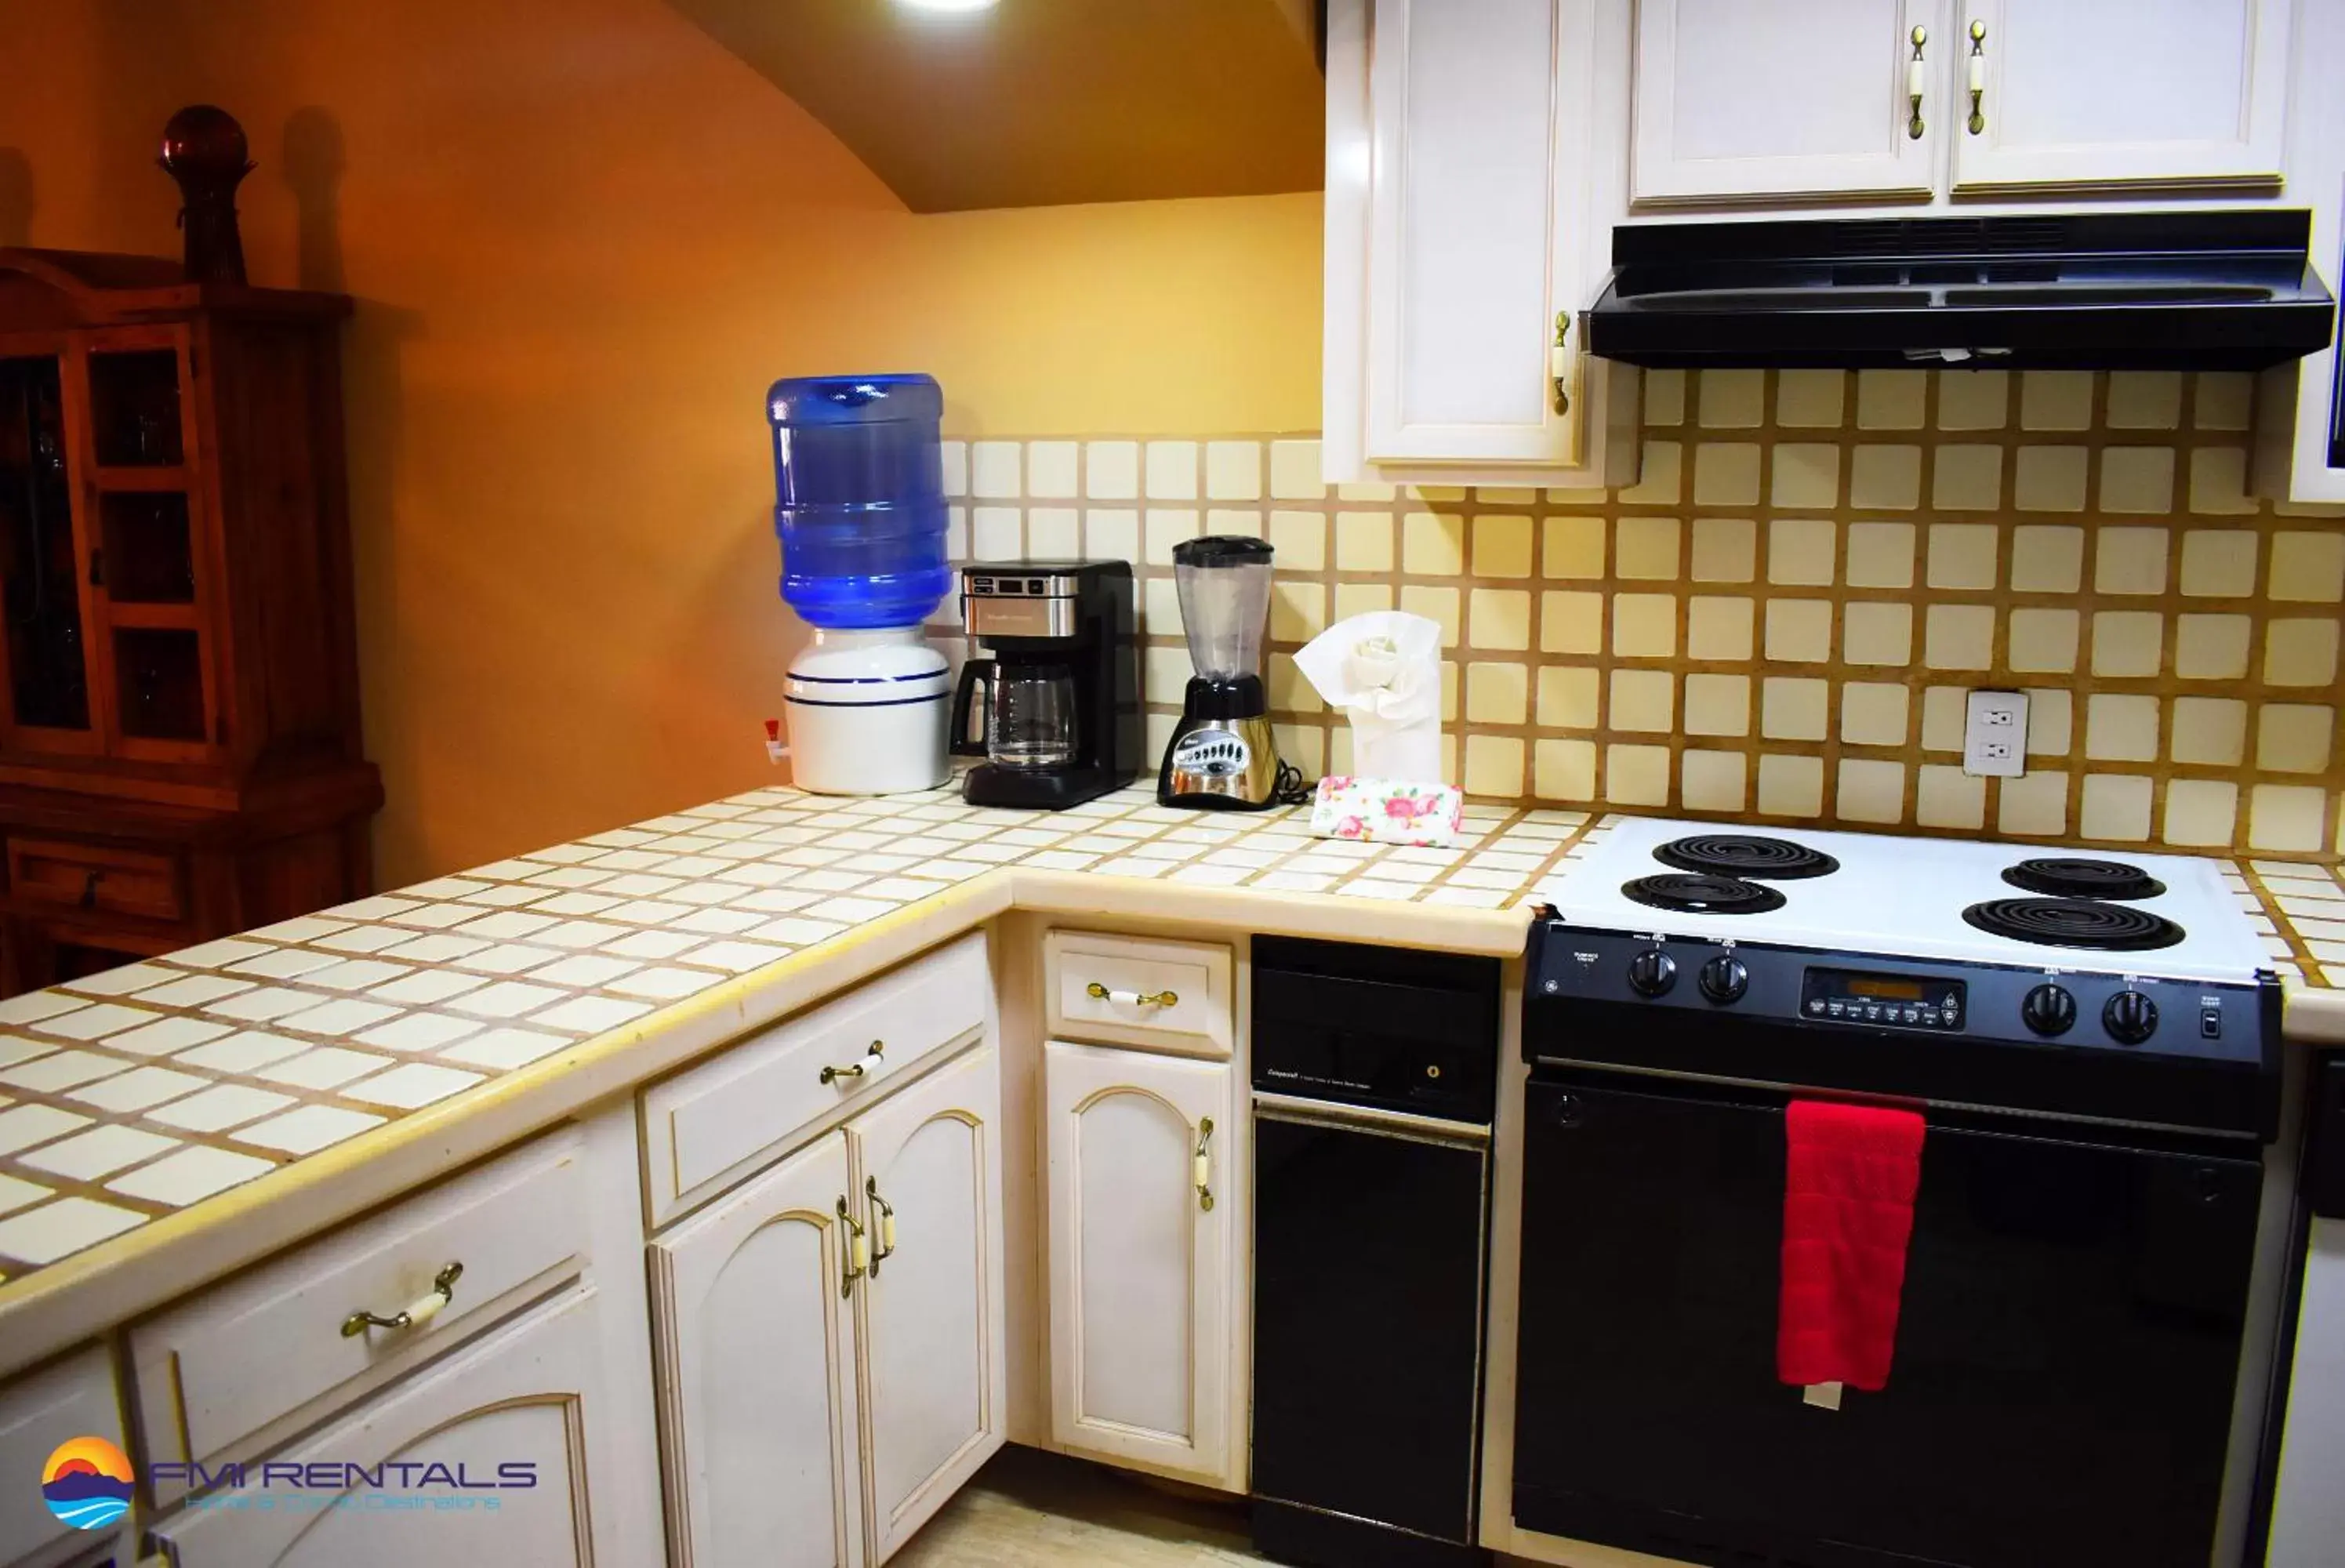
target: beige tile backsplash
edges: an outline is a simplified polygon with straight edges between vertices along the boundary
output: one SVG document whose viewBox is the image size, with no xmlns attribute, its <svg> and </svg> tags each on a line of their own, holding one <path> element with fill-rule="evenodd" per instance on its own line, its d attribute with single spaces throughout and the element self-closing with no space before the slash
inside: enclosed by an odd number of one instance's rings
<svg viewBox="0 0 2345 1568">
<path fill-rule="evenodd" d="M 1152 758 L 1169 728 L 1189 671 L 1170 565 L 1173 544 L 1206 532 L 1257 533 L 1277 549 L 1268 675 L 1282 751 L 1310 773 L 1346 766 L 1349 735 L 1293 669 L 1292 652 L 1336 618 L 1393 606 L 1432 617 L 1444 629 L 1446 746 L 1451 772 L 1475 796 L 1842 825 L 2322 855 L 2340 844 L 2339 622 L 2345 606 L 2345 515 L 2260 503 L 2245 493 L 2254 379 L 2245 374 L 1726 370 L 1647 375 L 1639 482 L 1609 492 L 1322 484 L 1315 439 L 985 440 L 947 444 L 955 561 L 1072 556 L 1130 558 L 1140 577 Z M 2015 780 L 1975 780 L 1959 767 L 1965 691 L 1982 686 L 2029 693 L 2028 774 Z"/>
</svg>

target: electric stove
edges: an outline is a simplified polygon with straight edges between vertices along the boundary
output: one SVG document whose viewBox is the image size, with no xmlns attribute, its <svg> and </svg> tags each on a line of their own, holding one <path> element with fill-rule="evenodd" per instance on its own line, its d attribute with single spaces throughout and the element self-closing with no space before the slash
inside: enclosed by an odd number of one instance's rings
<svg viewBox="0 0 2345 1568">
<path fill-rule="evenodd" d="M 1512 1517 L 1525 1530 L 1671 1560 L 1890 1568 L 2121 1562 L 2132 1568 L 2223 1568 L 2254 1560 L 2249 1517 L 2291 1194 L 2290 1152 L 2280 1142 L 2279 989 L 2259 933 L 2216 861 L 1862 834 L 1617 819 L 1539 889 L 1525 975 L 1522 1199 Z M 1785 1208 L 1785 1107 L 1817 1098 L 1916 1110 L 1926 1125 L 1892 1375 L 1879 1392 L 1785 1387 L 1776 1373 L 1778 1265 Z"/>
</svg>

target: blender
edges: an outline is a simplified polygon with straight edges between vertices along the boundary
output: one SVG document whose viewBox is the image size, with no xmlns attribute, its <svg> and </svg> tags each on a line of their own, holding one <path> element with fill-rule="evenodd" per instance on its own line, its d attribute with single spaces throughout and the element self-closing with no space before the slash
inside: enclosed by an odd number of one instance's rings
<svg viewBox="0 0 2345 1568">
<path fill-rule="evenodd" d="M 1175 544 L 1172 552 L 1175 583 L 1194 673 L 1186 684 L 1183 713 L 1168 745 L 1160 772 L 1159 800 L 1164 805 L 1253 810 L 1274 804 L 1282 782 L 1260 665 L 1272 583 L 1273 547 L 1256 537 L 1209 536 Z"/>
</svg>

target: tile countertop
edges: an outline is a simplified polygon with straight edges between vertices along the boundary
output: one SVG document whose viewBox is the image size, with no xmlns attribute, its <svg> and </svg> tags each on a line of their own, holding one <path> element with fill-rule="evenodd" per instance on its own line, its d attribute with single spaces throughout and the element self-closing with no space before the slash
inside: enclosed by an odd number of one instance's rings
<svg viewBox="0 0 2345 1568">
<path fill-rule="evenodd" d="M 0 1372 L 25 1364 L 864 978 L 1014 906 L 1092 920 L 1159 919 L 1512 955 L 1521 951 L 1532 893 L 1606 824 L 1585 813 L 1469 804 L 1464 845 L 1431 851 L 1313 839 L 1299 811 L 1222 814 L 1163 809 L 1139 786 L 1056 815 L 968 807 L 951 790 L 864 800 L 764 789 L 0 1002 Z M 2289 983 L 2291 1033 L 2345 1040 L 2345 884 L 2320 865 L 2255 861 L 2226 870 Z"/>
</svg>

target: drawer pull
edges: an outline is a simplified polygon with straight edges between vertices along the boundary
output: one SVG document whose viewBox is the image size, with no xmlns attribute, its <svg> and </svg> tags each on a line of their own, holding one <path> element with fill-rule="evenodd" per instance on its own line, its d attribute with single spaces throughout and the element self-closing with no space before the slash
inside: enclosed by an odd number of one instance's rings
<svg viewBox="0 0 2345 1568">
<path fill-rule="evenodd" d="M 837 1214 L 846 1229 L 848 1237 L 842 1279 L 841 1295 L 843 1299 L 851 1296 L 853 1285 L 857 1279 L 869 1271 L 870 1264 L 869 1242 L 865 1228 L 855 1219 L 849 1210 L 847 1198 L 841 1194 L 837 1200 Z"/>
<path fill-rule="evenodd" d="M 867 1178 L 867 1195 L 876 1213 L 877 1245 L 871 1259 L 870 1272 L 873 1278 L 878 1278 L 879 1263 L 895 1253 L 897 1249 L 896 1211 L 879 1193 L 875 1178 Z"/>
<path fill-rule="evenodd" d="M 92 869 L 86 872 L 84 886 L 79 902 L 81 909 L 88 910 L 96 908 L 98 885 L 103 875 L 101 870 Z"/>
<path fill-rule="evenodd" d="M 452 1302 L 454 1287 L 464 1271 L 462 1262 L 450 1262 L 435 1276 L 432 1290 L 388 1318 L 363 1310 L 352 1313 L 343 1320 L 340 1330 L 343 1338 L 357 1337 L 371 1328 L 400 1330 L 422 1327 Z"/>
<path fill-rule="evenodd" d="M 830 1085 L 841 1079 L 857 1079 L 876 1076 L 884 1064 L 884 1041 L 875 1039 L 868 1047 L 864 1059 L 848 1067 L 827 1065 L 820 1069 L 819 1082 L 824 1085 Z"/>
<path fill-rule="evenodd" d="M 1167 1007 L 1177 1006 L 1179 999 L 1177 994 L 1169 988 L 1154 994 L 1112 989 L 1095 980 L 1086 986 L 1086 996 L 1096 1000 L 1104 1000 L 1115 1005 Z"/>
<path fill-rule="evenodd" d="M 1198 1194 L 1201 1210 L 1211 1212 L 1215 1203 L 1210 1186 L 1211 1172 L 1210 1140 L 1214 1129 L 1213 1120 L 1209 1117 L 1202 1119 L 1199 1125 L 1199 1134 L 1193 1162 L 1193 1182 Z"/>
</svg>

